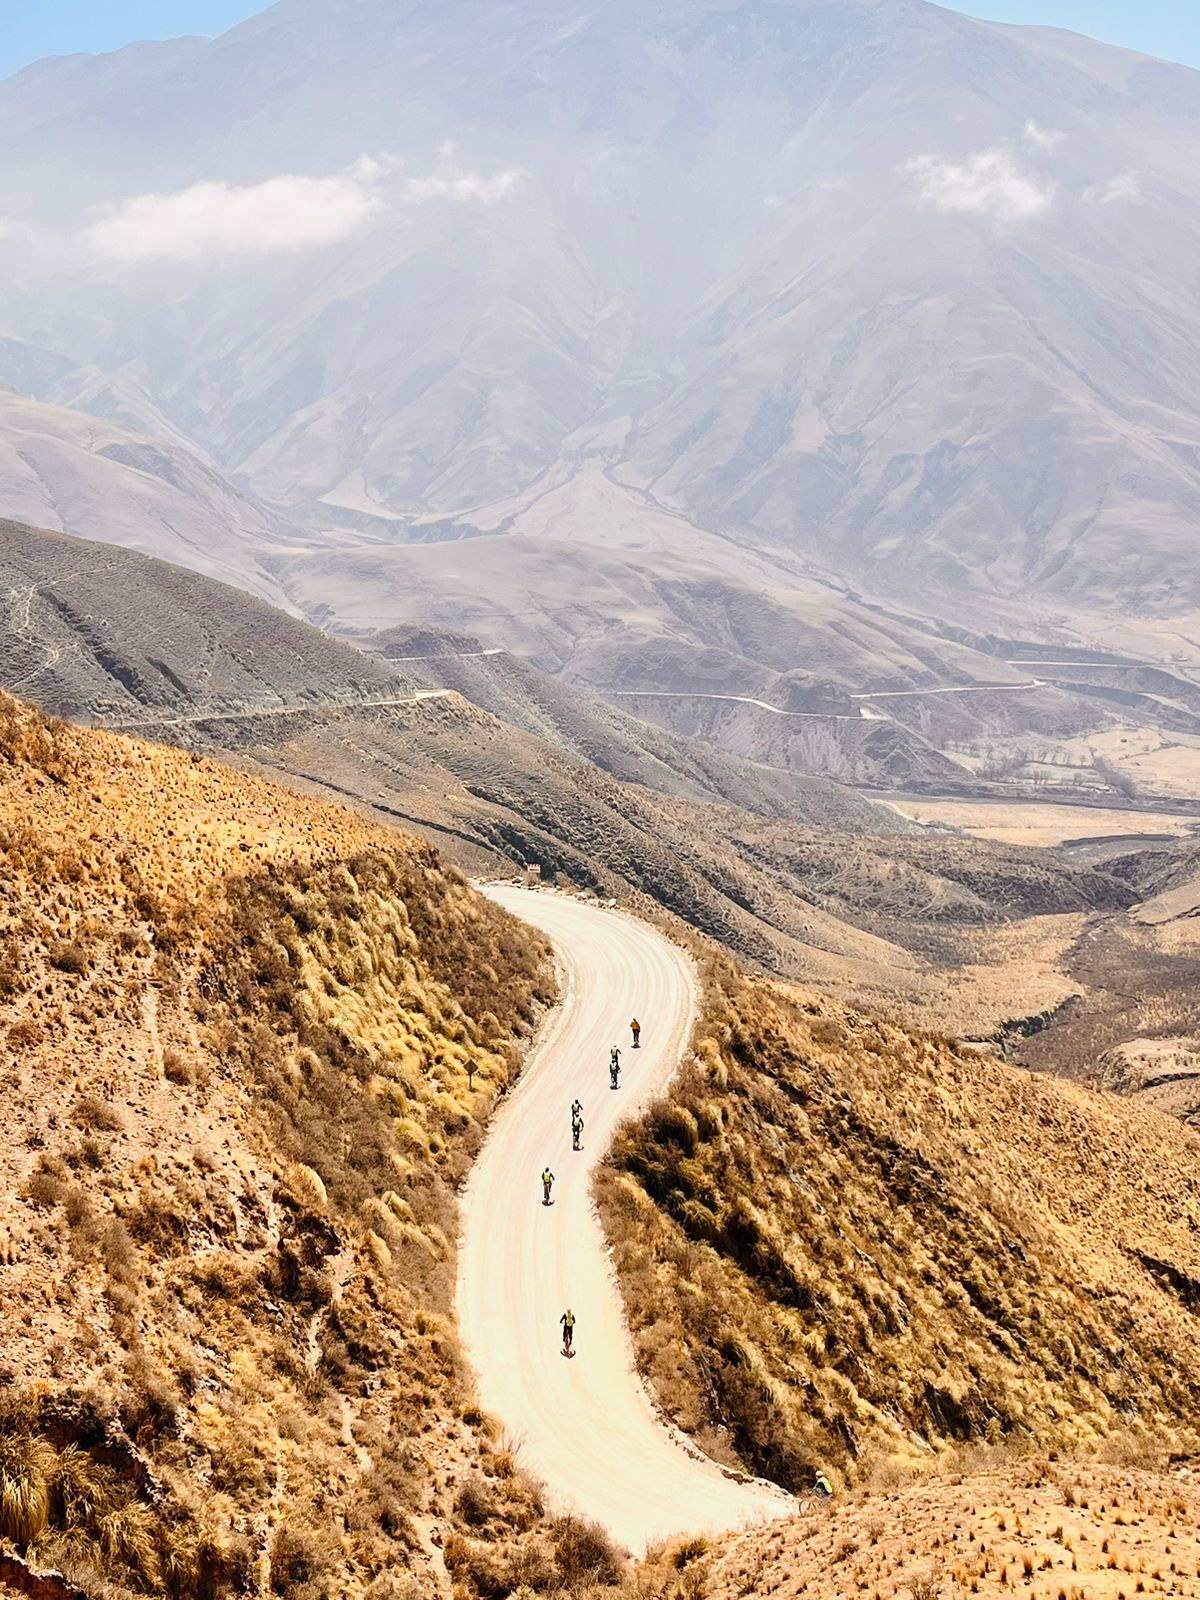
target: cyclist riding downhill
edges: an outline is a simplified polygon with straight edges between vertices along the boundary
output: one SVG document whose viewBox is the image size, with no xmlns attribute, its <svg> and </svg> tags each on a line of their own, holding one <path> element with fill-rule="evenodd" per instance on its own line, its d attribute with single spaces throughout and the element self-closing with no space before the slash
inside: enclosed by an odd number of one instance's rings
<svg viewBox="0 0 1200 1600">
<path fill-rule="evenodd" d="M 551 1190 L 555 1179 L 551 1169 L 547 1166 L 544 1170 L 542 1175 L 543 1195 L 543 1206 L 549 1206 L 552 1204 L 551 1197 Z"/>
<path fill-rule="evenodd" d="M 582 1117 L 583 1107 L 581 1101 L 576 1097 L 573 1101 L 571 1107 L 572 1118 Z"/>
<path fill-rule="evenodd" d="M 573 1336 L 575 1321 L 574 1311 L 568 1308 L 560 1318 L 560 1322 L 563 1330 L 563 1354 L 569 1357 L 573 1355 Z"/>
<path fill-rule="evenodd" d="M 613 1090 L 619 1088 L 619 1075 L 620 1071 L 619 1056 L 619 1052 L 614 1046 L 610 1059 L 610 1085 Z"/>
<path fill-rule="evenodd" d="M 640 1048 L 640 1037 L 641 1027 L 640 1023 L 635 1016 L 629 1024 L 632 1037 L 632 1044 L 634 1049 Z"/>
<path fill-rule="evenodd" d="M 581 1115 L 577 1112 L 574 1112 L 572 1120 L 572 1134 L 573 1148 L 576 1152 L 581 1149 L 581 1137 L 584 1125 Z"/>
</svg>

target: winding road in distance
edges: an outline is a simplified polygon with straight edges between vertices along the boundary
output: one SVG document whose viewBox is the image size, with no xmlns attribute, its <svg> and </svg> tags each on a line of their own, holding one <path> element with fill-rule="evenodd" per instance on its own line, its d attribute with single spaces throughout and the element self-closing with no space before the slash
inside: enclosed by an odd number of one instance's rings
<svg viewBox="0 0 1200 1600">
<path fill-rule="evenodd" d="M 561 968 L 562 995 L 516 1087 L 497 1113 L 465 1191 L 458 1282 L 459 1325 L 478 1376 L 480 1401 L 519 1442 L 521 1463 L 543 1480 L 552 1504 L 594 1518 L 627 1548 L 640 1553 L 650 1541 L 681 1533 L 726 1531 L 795 1512 L 795 1501 L 773 1486 L 728 1475 L 658 1417 L 634 1368 L 619 1296 L 590 1192 L 592 1173 L 607 1152 L 616 1123 L 664 1091 L 690 1038 L 696 1003 L 695 979 L 687 956 L 651 927 L 619 913 L 563 896 L 505 886 L 486 891 L 503 908 L 542 931 L 554 944 Z M 559 1318 L 568 1305 L 576 1312 L 576 1355 L 568 1360 L 561 1352 Z M 584 1150 L 571 1151 L 570 1106 L 575 1095 L 583 1102 Z M 609 1088 L 608 1056 L 614 1042 L 622 1047 L 621 1087 Z M 541 1205 L 540 1173 L 548 1163 L 556 1176 L 553 1206 Z M 634 1014 L 643 1023 L 642 1048 L 632 1051 L 627 1024 Z"/>
</svg>

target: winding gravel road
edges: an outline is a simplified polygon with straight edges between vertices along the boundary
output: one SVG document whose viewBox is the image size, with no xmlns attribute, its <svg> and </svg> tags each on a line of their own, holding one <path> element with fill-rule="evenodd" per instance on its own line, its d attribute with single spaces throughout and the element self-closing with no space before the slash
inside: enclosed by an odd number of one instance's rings
<svg viewBox="0 0 1200 1600">
<path fill-rule="evenodd" d="M 617 1289 L 590 1193 L 591 1174 L 605 1155 L 617 1122 L 662 1093 L 678 1065 L 693 1024 L 696 985 L 688 958 L 651 927 L 617 912 L 543 892 L 497 886 L 490 898 L 552 939 L 561 965 L 562 998 L 516 1088 L 496 1116 L 464 1194 L 457 1298 L 461 1329 L 478 1377 L 481 1403 L 520 1441 L 522 1463 L 544 1481 L 552 1503 L 593 1517 L 631 1551 L 677 1533 L 724 1531 L 795 1512 L 794 1501 L 773 1486 L 728 1475 L 658 1417 L 634 1368 Z M 576 1312 L 576 1355 L 568 1360 L 561 1352 L 559 1317 L 568 1305 Z M 570 1105 L 576 1094 L 584 1105 L 584 1151 L 571 1151 Z M 606 1063 L 612 1043 L 623 1047 L 621 1087 L 611 1091 Z M 548 1163 L 556 1176 L 553 1206 L 541 1205 L 540 1173 Z M 643 1024 L 642 1047 L 631 1051 L 627 1022 L 635 1013 Z"/>
</svg>

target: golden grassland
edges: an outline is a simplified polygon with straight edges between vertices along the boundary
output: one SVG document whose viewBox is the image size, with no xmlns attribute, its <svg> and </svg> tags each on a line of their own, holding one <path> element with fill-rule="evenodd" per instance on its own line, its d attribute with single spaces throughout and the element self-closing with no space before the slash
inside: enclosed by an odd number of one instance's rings
<svg viewBox="0 0 1200 1600">
<path fill-rule="evenodd" d="M 642 1360 L 663 1405 L 720 1457 L 802 1483 L 814 1463 L 877 1492 L 740 1541 L 680 1541 L 633 1565 L 596 1528 L 548 1511 L 516 1448 L 475 1405 L 451 1318 L 456 1189 L 553 985 L 547 950 L 410 838 L 188 754 L 65 726 L 0 697 L 0 1267 L 0 1584 L 36 1600 L 137 1596 L 502 1600 L 542 1595 L 677 1600 L 732 1594 L 1025 1592 L 1068 1600 L 1094 1567 L 1111 1598 L 1186 1586 L 1192 1495 L 1106 1468 L 1057 1465 L 1018 1493 L 1028 1462 L 947 1478 L 946 1440 L 1000 1439 L 1009 1451 L 1191 1449 L 1197 1361 L 1188 1339 L 1200 1293 L 1196 1151 L 1186 1130 L 1091 1092 L 1014 1074 L 824 1001 L 712 967 L 697 1057 L 668 1103 L 624 1134 L 601 1187 Z M 1152 1519 L 1173 1522 L 1155 1548 L 1120 1530 Z M 944 1473 L 899 1491 L 889 1481 L 931 1464 Z M 1104 1553 L 1080 1517 L 1111 1521 Z M 1052 1498 L 1075 1493 L 1072 1518 Z"/>
<path fill-rule="evenodd" d="M 868 1600 L 937 1600 L 942 1597 L 1023 1595 L 1028 1600 L 1131 1600 L 1138 1596 L 1200 1596 L 1200 1491 L 1189 1473 L 1162 1475 L 1117 1464 L 1078 1464 L 1044 1457 L 1015 1462 L 986 1459 L 999 1452 L 975 1451 L 953 1472 L 886 1493 L 860 1497 L 714 1546 L 685 1561 L 696 1594 L 715 1600 L 752 1595 L 784 1600 L 854 1593 Z"/>
<path fill-rule="evenodd" d="M 431 1570 L 446 1584 L 433 1526 L 477 1532 L 463 1484 L 487 1484 L 487 1536 L 515 1540 L 542 1520 L 540 1500 L 472 1401 L 450 1316 L 455 1188 L 553 983 L 545 946 L 475 894 L 418 842 L 195 757 L 54 723 L 6 698 L 0 700 L 0 1017 L 5 1117 L 0 1139 L 0 1248 L 6 1299 L 0 1342 L 0 1531 L 6 1581 L 43 1594 L 36 1570 L 56 1567 L 86 1591 L 205 1597 L 251 1589 L 281 1595 L 424 1593 Z M 568 1518 L 557 1536 L 566 1548 L 581 1534 Z"/>
<path fill-rule="evenodd" d="M 1116 1437 L 1195 1448 L 1200 1377 L 1195 1318 L 1200 1302 L 1200 1147 L 1187 1129 L 1114 1096 L 1006 1067 L 799 991 L 745 978 L 720 961 L 712 962 L 695 1058 L 664 1101 L 619 1135 L 598 1190 L 633 1330 L 637 1359 L 663 1409 L 718 1457 L 802 1489 L 822 1466 L 841 1484 L 860 1484 L 891 1465 L 909 1469 L 952 1443 L 987 1440 L 1085 1453 Z"/>
</svg>

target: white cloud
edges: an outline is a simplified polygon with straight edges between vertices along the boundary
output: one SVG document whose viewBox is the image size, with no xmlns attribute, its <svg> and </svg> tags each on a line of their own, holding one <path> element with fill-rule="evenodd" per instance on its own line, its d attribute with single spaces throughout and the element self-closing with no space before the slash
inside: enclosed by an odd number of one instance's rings
<svg viewBox="0 0 1200 1600">
<path fill-rule="evenodd" d="M 524 168 L 510 168 L 490 177 L 477 173 L 463 171 L 406 179 L 400 191 L 403 198 L 411 202 L 420 203 L 441 199 L 492 204 L 506 196 L 530 175 Z"/>
<path fill-rule="evenodd" d="M 1140 185 L 1136 174 L 1131 172 L 1119 175 L 1108 181 L 1090 186 L 1083 191 L 1082 198 L 1085 203 L 1105 206 L 1122 201 L 1137 201 L 1141 195 Z"/>
<path fill-rule="evenodd" d="M 1067 137 L 1065 133 L 1059 130 L 1052 130 L 1044 129 L 1031 118 L 1026 122 L 1023 132 L 1023 142 L 1038 149 L 1053 149 Z"/>
<path fill-rule="evenodd" d="M 83 230 L 82 242 L 106 260 L 128 266 L 184 262 L 221 264 L 328 246 L 348 237 L 390 203 L 421 204 L 439 200 L 490 205 L 505 197 L 529 175 L 524 168 L 510 168 L 490 176 L 450 166 L 429 176 L 395 177 L 395 162 L 363 157 L 347 171 L 330 177 L 279 176 L 254 185 L 240 186 L 220 181 L 203 181 L 175 193 L 143 195 L 123 202 Z M 452 158 L 454 145 L 447 143 L 440 152 L 445 162 Z"/>
<path fill-rule="evenodd" d="M 102 256 L 124 265 L 180 261 L 239 259 L 323 247 L 347 237 L 381 206 L 378 186 L 384 168 L 365 157 L 347 172 L 329 177 L 279 176 L 254 185 L 240 186 L 218 181 L 202 181 L 176 193 L 143 195 L 124 202 L 84 231 L 84 241 Z"/>
<path fill-rule="evenodd" d="M 1004 222 L 1023 221 L 1047 210 L 1053 202 L 1054 184 L 1022 169 L 1017 164 L 1009 147 L 1001 144 L 957 161 L 931 153 L 907 161 L 904 168 L 916 178 L 921 198 L 935 209 L 950 214 L 973 215 Z"/>
</svg>

